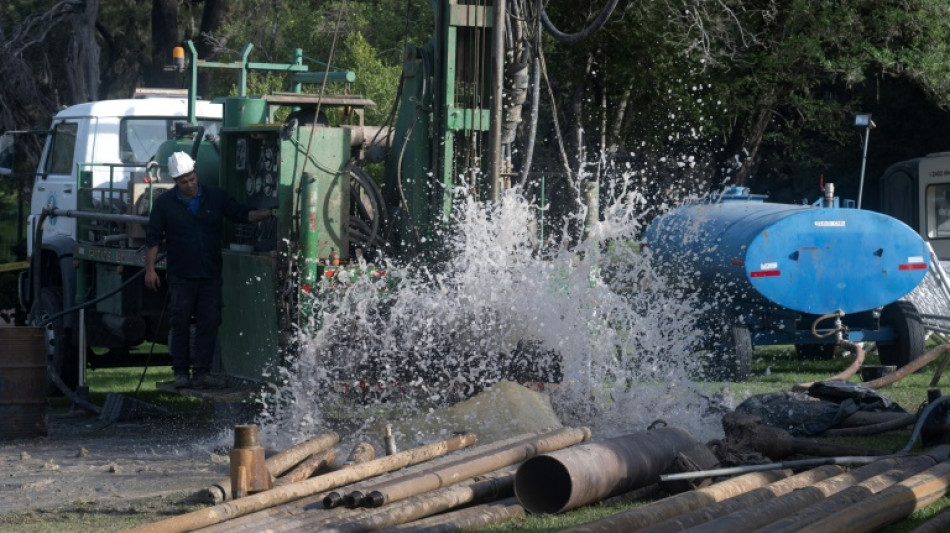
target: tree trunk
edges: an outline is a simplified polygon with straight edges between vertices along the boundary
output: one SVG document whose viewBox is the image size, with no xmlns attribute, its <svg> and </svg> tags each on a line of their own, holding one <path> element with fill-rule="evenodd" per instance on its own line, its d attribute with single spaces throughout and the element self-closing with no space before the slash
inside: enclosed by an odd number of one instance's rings
<svg viewBox="0 0 950 533">
<path fill-rule="evenodd" d="M 224 0 L 205 0 L 199 31 L 199 35 L 195 37 L 195 46 L 199 58 L 206 60 L 216 60 L 217 51 L 212 38 L 222 23 L 224 12 Z M 206 70 L 199 74 L 199 81 L 198 86 L 199 94 L 210 97 L 210 92 L 212 73 Z"/>
<path fill-rule="evenodd" d="M 774 111 L 775 94 L 773 89 L 761 99 L 753 121 L 751 127 L 746 144 L 748 155 L 743 161 L 737 172 L 735 179 L 735 184 L 743 187 L 755 168 L 757 155 L 759 149 L 765 134 L 771 122 Z"/>
<path fill-rule="evenodd" d="M 72 32 L 68 50 L 67 77 L 70 89 L 72 103 L 79 103 L 97 100 L 99 83 L 99 48 L 96 39 L 96 22 L 98 18 L 99 0 L 86 0 L 83 10 L 73 16 L 71 22 Z"/>
</svg>

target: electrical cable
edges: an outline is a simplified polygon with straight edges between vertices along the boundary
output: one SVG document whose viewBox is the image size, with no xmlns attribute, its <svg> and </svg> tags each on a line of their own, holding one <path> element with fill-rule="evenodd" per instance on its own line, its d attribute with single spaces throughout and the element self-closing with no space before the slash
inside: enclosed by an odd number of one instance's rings
<svg viewBox="0 0 950 533">
<path fill-rule="evenodd" d="M 586 28 L 577 33 L 569 34 L 564 33 L 554 26 L 543 7 L 541 13 L 541 20 L 545 30 L 556 40 L 563 43 L 574 43 L 579 41 L 585 39 L 603 27 L 618 4 L 620 0 L 609 0 L 608 3 L 591 24 Z"/>
</svg>

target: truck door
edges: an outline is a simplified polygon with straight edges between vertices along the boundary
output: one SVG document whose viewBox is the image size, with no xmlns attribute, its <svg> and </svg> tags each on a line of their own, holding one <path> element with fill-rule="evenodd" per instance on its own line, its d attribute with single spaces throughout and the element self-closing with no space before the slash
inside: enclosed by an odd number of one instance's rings
<svg viewBox="0 0 950 533">
<path fill-rule="evenodd" d="M 36 175 L 31 203 L 31 214 L 29 218 L 28 252 L 32 255 L 33 233 L 42 210 L 48 207 L 54 207 L 62 209 L 75 209 L 77 205 L 77 164 L 84 160 L 93 144 L 90 138 L 91 119 L 87 118 L 58 120 L 52 125 Z M 75 240 L 76 220 L 70 217 L 48 217 L 44 226 L 44 239 L 65 236 Z"/>
</svg>

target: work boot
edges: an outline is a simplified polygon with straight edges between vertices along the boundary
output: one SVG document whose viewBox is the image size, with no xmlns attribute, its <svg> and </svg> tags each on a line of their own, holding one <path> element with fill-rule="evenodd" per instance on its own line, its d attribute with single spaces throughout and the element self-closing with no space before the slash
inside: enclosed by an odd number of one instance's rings
<svg viewBox="0 0 950 533">
<path fill-rule="evenodd" d="M 188 375 L 180 374 L 175 376 L 173 386 L 175 389 L 188 388 L 192 386 L 191 380 Z"/>
<path fill-rule="evenodd" d="M 221 389 L 226 388 L 227 384 L 222 378 L 210 374 L 206 374 L 197 378 L 196 378 L 192 386 L 198 389 Z"/>
</svg>

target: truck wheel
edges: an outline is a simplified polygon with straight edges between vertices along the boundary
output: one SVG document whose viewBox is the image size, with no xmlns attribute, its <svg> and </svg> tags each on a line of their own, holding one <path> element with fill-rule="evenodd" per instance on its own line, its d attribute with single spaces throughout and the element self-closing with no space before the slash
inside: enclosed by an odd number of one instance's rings
<svg viewBox="0 0 950 533">
<path fill-rule="evenodd" d="M 882 364 L 902 367 L 922 355 L 925 351 L 926 331 L 916 308 L 911 302 L 903 301 L 898 301 L 884 307 L 880 320 L 881 324 L 891 326 L 895 332 L 896 338 L 893 342 L 885 343 L 881 342 L 877 343 L 878 352 Z"/>
<path fill-rule="evenodd" d="M 745 381 L 750 373 L 753 354 L 753 346 L 750 332 L 747 326 L 741 325 L 724 325 L 716 330 L 706 330 L 709 337 L 709 352 L 710 357 L 705 366 L 706 379 L 715 380 Z"/>
<path fill-rule="evenodd" d="M 72 335 L 64 325 L 64 321 L 61 317 L 46 326 L 46 334 L 48 359 L 48 364 L 51 369 L 57 372 L 63 382 L 73 391 L 78 385 L 78 350 L 72 341 Z M 62 301 L 62 287 L 46 287 L 41 290 L 40 297 L 41 320 L 45 321 L 49 317 L 63 310 Z M 46 395 L 61 395 L 62 393 L 53 381 L 47 378 Z"/>
</svg>

